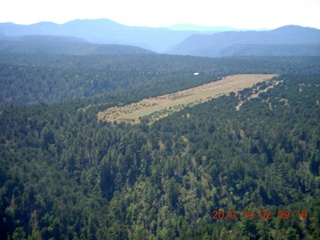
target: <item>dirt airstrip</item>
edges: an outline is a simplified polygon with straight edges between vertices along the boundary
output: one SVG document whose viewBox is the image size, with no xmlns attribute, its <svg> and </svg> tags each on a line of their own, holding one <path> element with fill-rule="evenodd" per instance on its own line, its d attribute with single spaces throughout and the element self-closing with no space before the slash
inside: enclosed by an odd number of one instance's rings
<svg viewBox="0 0 320 240">
<path fill-rule="evenodd" d="M 123 106 L 118 106 L 109 108 L 103 111 L 99 112 L 97 116 L 99 120 L 103 120 L 111 122 L 126 122 L 134 124 L 140 123 L 140 118 L 148 117 L 151 123 L 157 120 L 157 119 L 165 117 L 174 112 L 181 110 L 187 106 L 191 106 L 205 102 L 222 95 L 228 94 L 231 92 L 236 92 L 245 88 L 251 87 L 256 83 L 272 79 L 277 74 L 241 74 L 239 75 L 235 75 L 224 77 L 223 79 L 196 87 L 181 91 L 152 98 L 144 99 L 138 102 Z"/>
</svg>

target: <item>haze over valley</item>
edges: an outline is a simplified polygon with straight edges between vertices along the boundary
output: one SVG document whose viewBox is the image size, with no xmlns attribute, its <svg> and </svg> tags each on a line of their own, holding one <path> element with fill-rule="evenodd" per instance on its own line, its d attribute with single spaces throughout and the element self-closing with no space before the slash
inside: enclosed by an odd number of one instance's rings
<svg viewBox="0 0 320 240">
<path fill-rule="evenodd" d="M 98 19 L 96 20 L 76 20 L 61 24 L 46 22 L 28 25 L 21 25 L 10 23 L 4 23 L 0 24 L 0 39 L 1 43 L 0 48 L 1 52 L 18 52 L 81 54 L 101 54 L 109 52 L 108 46 L 97 46 L 107 44 L 132 46 L 141 48 L 158 53 L 215 57 L 234 56 L 320 56 L 320 30 L 318 29 L 291 25 L 282 27 L 272 30 L 239 30 L 227 27 L 204 27 L 193 25 L 177 25 L 169 28 L 136 27 L 123 25 L 107 19 Z M 138 51 L 131 48 L 131 53 Z"/>
</svg>

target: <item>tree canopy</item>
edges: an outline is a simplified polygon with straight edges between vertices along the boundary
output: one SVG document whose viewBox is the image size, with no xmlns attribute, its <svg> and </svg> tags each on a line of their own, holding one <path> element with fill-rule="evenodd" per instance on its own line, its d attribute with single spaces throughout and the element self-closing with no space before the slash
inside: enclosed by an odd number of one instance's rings
<svg viewBox="0 0 320 240">
<path fill-rule="evenodd" d="M 319 58 L 306 57 L 282 58 L 228 58 L 216 59 L 160 55 L 146 56 L 45 56 L 0 56 L 1 94 L 0 131 L 0 239 L 284 239 L 318 239 L 320 235 L 320 66 Z M 97 119 L 96 112 L 109 106 L 133 102 L 149 96 L 154 96 L 199 85 L 225 76 L 240 73 L 278 73 L 282 82 L 255 97 L 248 99 L 257 89 L 268 87 L 262 84 L 179 111 L 150 125 L 146 122 L 136 125 L 122 123 L 114 125 Z M 236 107 L 244 99 L 247 99 L 237 111 Z M 199 76 L 193 76 L 193 72 L 200 72 Z"/>
</svg>

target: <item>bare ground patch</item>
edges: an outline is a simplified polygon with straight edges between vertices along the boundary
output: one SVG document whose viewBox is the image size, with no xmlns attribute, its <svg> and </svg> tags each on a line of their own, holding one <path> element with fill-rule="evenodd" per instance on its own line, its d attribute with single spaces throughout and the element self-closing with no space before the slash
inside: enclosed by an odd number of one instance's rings
<svg viewBox="0 0 320 240">
<path fill-rule="evenodd" d="M 249 96 L 248 97 L 247 99 L 243 100 L 241 100 L 239 104 L 236 106 L 236 110 L 238 110 L 239 111 L 241 106 L 247 101 L 249 101 L 251 99 L 256 98 L 258 97 L 260 93 L 264 92 L 268 92 L 267 91 L 275 86 L 281 82 L 283 81 L 279 80 L 277 81 L 273 81 L 271 85 L 266 88 L 261 90 L 261 88 L 260 90 L 258 86 L 257 93 L 253 94 Z M 271 107 L 270 106 L 269 104 L 269 107 L 270 108 L 273 108 Z M 287 101 L 286 103 L 288 103 Z"/>
</svg>

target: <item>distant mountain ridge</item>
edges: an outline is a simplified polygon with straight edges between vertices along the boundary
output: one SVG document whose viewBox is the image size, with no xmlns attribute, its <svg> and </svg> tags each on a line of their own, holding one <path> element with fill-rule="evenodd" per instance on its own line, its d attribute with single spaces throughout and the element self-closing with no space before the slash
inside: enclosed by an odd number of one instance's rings
<svg viewBox="0 0 320 240">
<path fill-rule="evenodd" d="M 50 22 L 44 22 L 28 25 L 22 25 L 11 23 L 0 23 L 0 35 L 11 36 L 38 35 L 70 36 L 74 37 L 81 38 L 92 43 L 107 44 L 116 44 L 136 46 L 160 53 L 166 51 L 173 46 L 181 42 L 191 35 L 198 31 L 176 31 L 165 28 L 137 27 L 128 26 L 120 24 L 108 19 L 97 19 L 95 20 L 75 20 L 62 24 L 58 24 Z"/>
<path fill-rule="evenodd" d="M 222 32 L 209 35 L 192 35 L 184 41 L 167 52 L 173 54 L 189 55 L 213 57 L 230 56 L 238 56 L 255 55 L 253 56 L 266 55 L 291 55 L 295 56 L 300 55 L 310 55 L 310 54 L 318 56 L 320 55 L 319 46 L 320 48 L 320 30 L 311 28 L 290 25 L 267 31 L 234 31 Z M 274 46 L 278 50 L 274 52 Z"/>
<path fill-rule="evenodd" d="M 199 25 L 189 24 L 179 24 L 168 27 L 168 29 L 178 31 L 191 31 L 208 32 L 214 33 L 217 32 L 230 31 L 234 31 L 237 29 L 230 27 L 226 26 L 212 27 L 208 27 Z"/>
<path fill-rule="evenodd" d="M 204 56 L 209 57 L 242 56 L 320 56 L 320 30 L 316 29 L 291 25 L 282 27 L 272 30 L 257 31 L 249 30 L 235 31 L 235 29 L 228 27 L 206 27 L 189 24 L 185 24 L 175 25 L 168 28 L 136 27 L 123 25 L 108 19 L 97 19 L 95 20 L 75 20 L 62 24 L 58 24 L 50 22 L 44 22 L 28 25 L 22 25 L 11 23 L 0 23 L 0 40 L 1 42 L 0 51 L 10 52 L 50 52 L 70 54 L 93 54 L 97 53 L 108 54 L 110 51 L 114 53 L 118 51 L 124 54 L 129 50 L 129 54 L 134 52 L 141 53 L 151 52 L 184 55 Z M 120 50 L 120 45 L 125 45 L 138 47 L 139 49 L 130 48 L 125 47 Z M 110 46 L 117 46 L 117 50 L 113 51 Z M 43 36 L 38 39 L 34 36 Z M 147 49 L 146 52 L 140 48 Z M 100 44 L 95 47 L 94 44 Z M 45 41 L 48 41 L 47 46 Z M 103 47 L 102 44 L 107 45 Z"/>
</svg>

